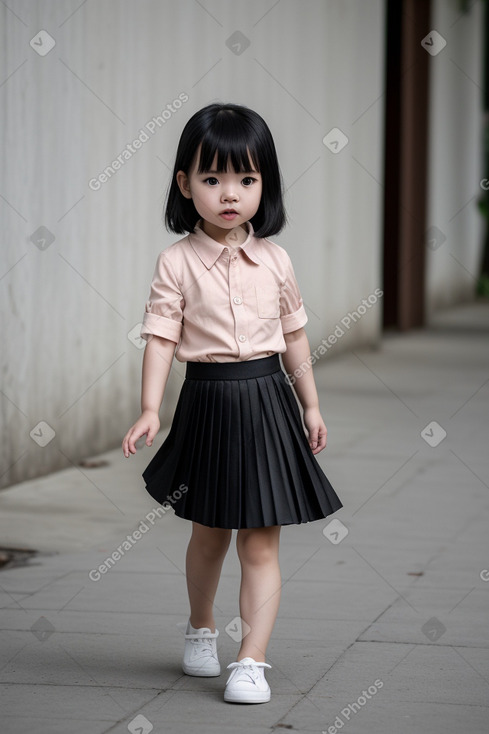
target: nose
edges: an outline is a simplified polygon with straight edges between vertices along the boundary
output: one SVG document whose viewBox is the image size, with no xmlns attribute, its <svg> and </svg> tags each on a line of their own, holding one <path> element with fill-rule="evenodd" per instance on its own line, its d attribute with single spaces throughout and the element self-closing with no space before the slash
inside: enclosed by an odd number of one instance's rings
<svg viewBox="0 0 489 734">
<path fill-rule="evenodd" d="M 230 184 L 223 192 L 221 197 L 221 201 L 224 202 L 232 202 L 230 201 L 236 202 L 240 199 L 239 198 L 233 187 Z"/>
</svg>

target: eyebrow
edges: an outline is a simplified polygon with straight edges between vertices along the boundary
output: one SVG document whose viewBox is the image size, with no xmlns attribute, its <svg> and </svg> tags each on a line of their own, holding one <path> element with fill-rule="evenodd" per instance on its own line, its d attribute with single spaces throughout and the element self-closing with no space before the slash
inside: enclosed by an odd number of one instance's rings
<svg viewBox="0 0 489 734">
<path fill-rule="evenodd" d="M 208 170 L 201 173 L 206 174 L 216 174 L 227 173 L 227 170 L 226 172 L 214 170 Z M 251 169 L 248 171 L 237 172 L 240 174 L 258 173 L 259 172 L 253 169 Z"/>
</svg>

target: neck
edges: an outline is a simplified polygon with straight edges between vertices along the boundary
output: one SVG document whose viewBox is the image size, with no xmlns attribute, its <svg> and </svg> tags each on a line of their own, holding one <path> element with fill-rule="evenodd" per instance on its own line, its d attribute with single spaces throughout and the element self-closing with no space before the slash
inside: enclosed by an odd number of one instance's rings
<svg viewBox="0 0 489 734">
<path fill-rule="evenodd" d="M 201 227 L 205 234 L 221 244 L 239 245 L 243 243 L 248 235 L 246 224 L 242 224 L 232 229 L 225 229 L 212 224 L 204 220 L 203 219 Z M 236 236 L 232 237 L 231 233 L 232 233 Z"/>
</svg>

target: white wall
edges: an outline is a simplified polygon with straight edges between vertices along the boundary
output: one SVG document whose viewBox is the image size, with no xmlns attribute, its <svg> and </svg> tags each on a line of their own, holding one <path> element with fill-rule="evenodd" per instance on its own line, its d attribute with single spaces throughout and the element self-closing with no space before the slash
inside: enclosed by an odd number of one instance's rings
<svg viewBox="0 0 489 734">
<path fill-rule="evenodd" d="M 309 316 L 308 333 L 312 348 L 333 332 L 338 322 L 379 286 L 382 187 L 384 0 L 232 1 L 107 0 L 97 3 L 14 0 L 0 6 L 3 39 L 0 102 L 2 113 L 2 244 L 0 302 L 2 318 L 1 471 L 3 485 L 50 471 L 119 444 L 128 426 L 138 416 L 142 352 L 126 336 L 141 320 L 157 253 L 176 239 L 161 224 L 161 210 L 178 138 L 185 122 L 199 108 L 217 99 L 250 105 L 264 116 L 274 133 L 286 185 L 290 226 L 276 240 L 290 251 Z M 189 98 L 97 192 L 87 184 L 115 159 L 150 120 L 185 92 Z M 327 354 L 334 354 L 351 345 L 376 343 L 380 332 L 380 303 L 353 326 Z M 163 421 L 171 415 L 184 368 L 176 362 L 162 411 Z M 339 127 L 349 138 L 348 146 L 334 156 L 321 141 L 332 127 Z M 57 43 L 43 58 L 28 44 L 44 28 Z M 43 420 L 57 433 L 45 447 L 38 446 L 28 433 Z M 29 238 L 42 224 L 56 237 L 48 249 L 40 250 Z M 252 42 L 245 52 L 235 55 L 225 42 L 238 29 Z"/>
<path fill-rule="evenodd" d="M 428 228 L 435 227 L 442 233 L 439 237 L 440 246 L 435 249 L 427 248 L 427 276 L 426 287 L 428 320 L 440 308 L 461 302 L 473 300 L 479 271 L 483 230 L 483 221 L 475 203 L 482 193 L 479 184 L 484 175 L 482 148 L 482 86 L 483 2 L 471 3 L 470 12 L 461 15 L 459 2 L 444 0 L 434 0 L 431 26 L 443 36 L 448 44 L 435 56 L 430 58 L 430 97 L 428 215 Z"/>
</svg>

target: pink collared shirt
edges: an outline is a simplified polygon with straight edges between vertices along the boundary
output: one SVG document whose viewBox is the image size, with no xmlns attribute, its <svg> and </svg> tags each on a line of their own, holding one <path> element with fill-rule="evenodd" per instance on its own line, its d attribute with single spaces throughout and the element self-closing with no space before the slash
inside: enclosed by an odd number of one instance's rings
<svg viewBox="0 0 489 734">
<path fill-rule="evenodd" d="M 255 238 L 251 224 L 247 223 L 248 235 L 241 245 L 233 246 L 219 243 L 204 233 L 199 220 L 194 232 L 162 251 L 158 257 L 151 286 L 149 299 L 146 303 L 141 336 L 147 341 L 153 334 L 176 342 L 175 356 L 178 361 L 223 362 L 251 360 L 287 351 L 283 335 L 303 327 L 308 321 L 289 255 L 283 248 L 267 239 Z"/>
</svg>

